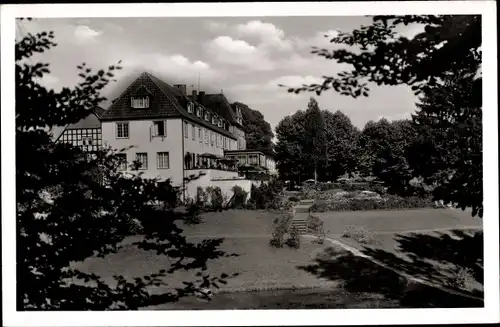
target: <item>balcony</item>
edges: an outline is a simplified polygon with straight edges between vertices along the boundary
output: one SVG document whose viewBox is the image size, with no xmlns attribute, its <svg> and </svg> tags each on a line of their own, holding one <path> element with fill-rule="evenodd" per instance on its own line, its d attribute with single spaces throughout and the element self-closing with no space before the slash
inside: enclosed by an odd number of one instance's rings
<svg viewBox="0 0 500 327">
<path fill-rule="evenodd" d="M 187 152 L 185 156 L 184 161 L 184 166 L 185 170 L 215 170 L 233 172 L 237 172 L 236 160 L 208 153 L 200 154 L 191 153 Z"/>
</svg>

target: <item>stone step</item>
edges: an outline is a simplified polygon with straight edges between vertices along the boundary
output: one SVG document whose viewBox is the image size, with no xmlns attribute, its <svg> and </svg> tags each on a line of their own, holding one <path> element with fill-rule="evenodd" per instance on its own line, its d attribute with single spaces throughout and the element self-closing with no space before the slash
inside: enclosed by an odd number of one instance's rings
<svg viewBox="0 0 500 327">
<path fill-rule="evenodd" d="M 316 201 L 313 199 L 302 199 L 304 200 L 300 200 L 299 204 L 302 205 L 311 205 Z"/>
<path fill-rule="evenodd" d="M 299 213 L 308 213 L 310 210 L 310 206 L 308 205 L 299 205 L 295 207 L 294 208 L 294 212 Z"/>
</svg>

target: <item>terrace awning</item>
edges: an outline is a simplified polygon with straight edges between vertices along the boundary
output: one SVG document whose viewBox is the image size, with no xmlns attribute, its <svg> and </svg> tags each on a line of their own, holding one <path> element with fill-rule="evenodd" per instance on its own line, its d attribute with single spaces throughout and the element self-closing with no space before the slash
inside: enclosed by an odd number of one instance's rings
<svg viewBox="0 0 500 327">
<path fill-rule="evenodd" d="M 218 157 L 214 154 L 208 153 L 204 153 L 198 156 L 201 157 L 213 159 L 217 159 Z"/>
</svg>

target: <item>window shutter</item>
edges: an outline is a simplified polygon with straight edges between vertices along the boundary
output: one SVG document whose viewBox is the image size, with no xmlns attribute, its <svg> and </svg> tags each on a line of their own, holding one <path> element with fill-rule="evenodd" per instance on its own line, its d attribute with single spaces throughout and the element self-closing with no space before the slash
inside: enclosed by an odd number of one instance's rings
<svg viewBox="0 0 500 327">
<path fill-rule="evenodd" d="M 164 129 L 164 135 L 166 138 L 167 134 L 167 121 L 165 120 L 163 121 Z"/>
</svg>

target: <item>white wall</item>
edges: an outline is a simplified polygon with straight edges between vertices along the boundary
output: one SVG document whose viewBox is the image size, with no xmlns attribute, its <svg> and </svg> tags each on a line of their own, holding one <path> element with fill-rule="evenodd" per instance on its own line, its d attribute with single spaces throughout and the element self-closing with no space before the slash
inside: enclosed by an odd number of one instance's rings
<svg viewBox="0 0 500 327">
<path fill-rule="evenodd" d="M 116 122 L 102 122 L 102 132 L 103 144 L 108 144 L 113 148 L 118 150 L 132 145 L 134 147 L 126 151 L 127 157 L 127 161 L 130 163 L 134 161 L 136 152 L 146 152 L 148 155 L 148 169 L 140 171 L 145 173 L 142 175 L 147 178 L 170 178 L 175 185 L 180 185 L 182 182 L 183 156 L 182 151 L 182 123 L 181 119 L 167 119 L 166 138 L 157 137 L 151 138 L 150 133 L 153 120 L 145 120 L 129 121 L 129 138 L 116 138 Z M 169 152 L 169 161 L 170 165 L 169 169 L 158 169 L 156 156 L 158 152 Z"/>
<path fill-rule="evenodd" d="M 196 198 L 197 187 L 199 186 L 204 189 L 209 186 L 216 186 L 214 185 L 220 181 L 214 180 L 215 179 L 226 178 L 224 179 L 238 178 L 238 173 L 236 172 L 216 170 L 217 169 L 195 169 L 191 170 L 185 170 L 185 177 L 192 175 L 198 176 L 201 171 L 206 174 L 197 179 L 185 184 L 186 192 L 186 197 L 192 198 Z M 236 183 L 240 180 L 236 179 L 234 180 L 230 180 L 230 182 Z"/>
</svg>

